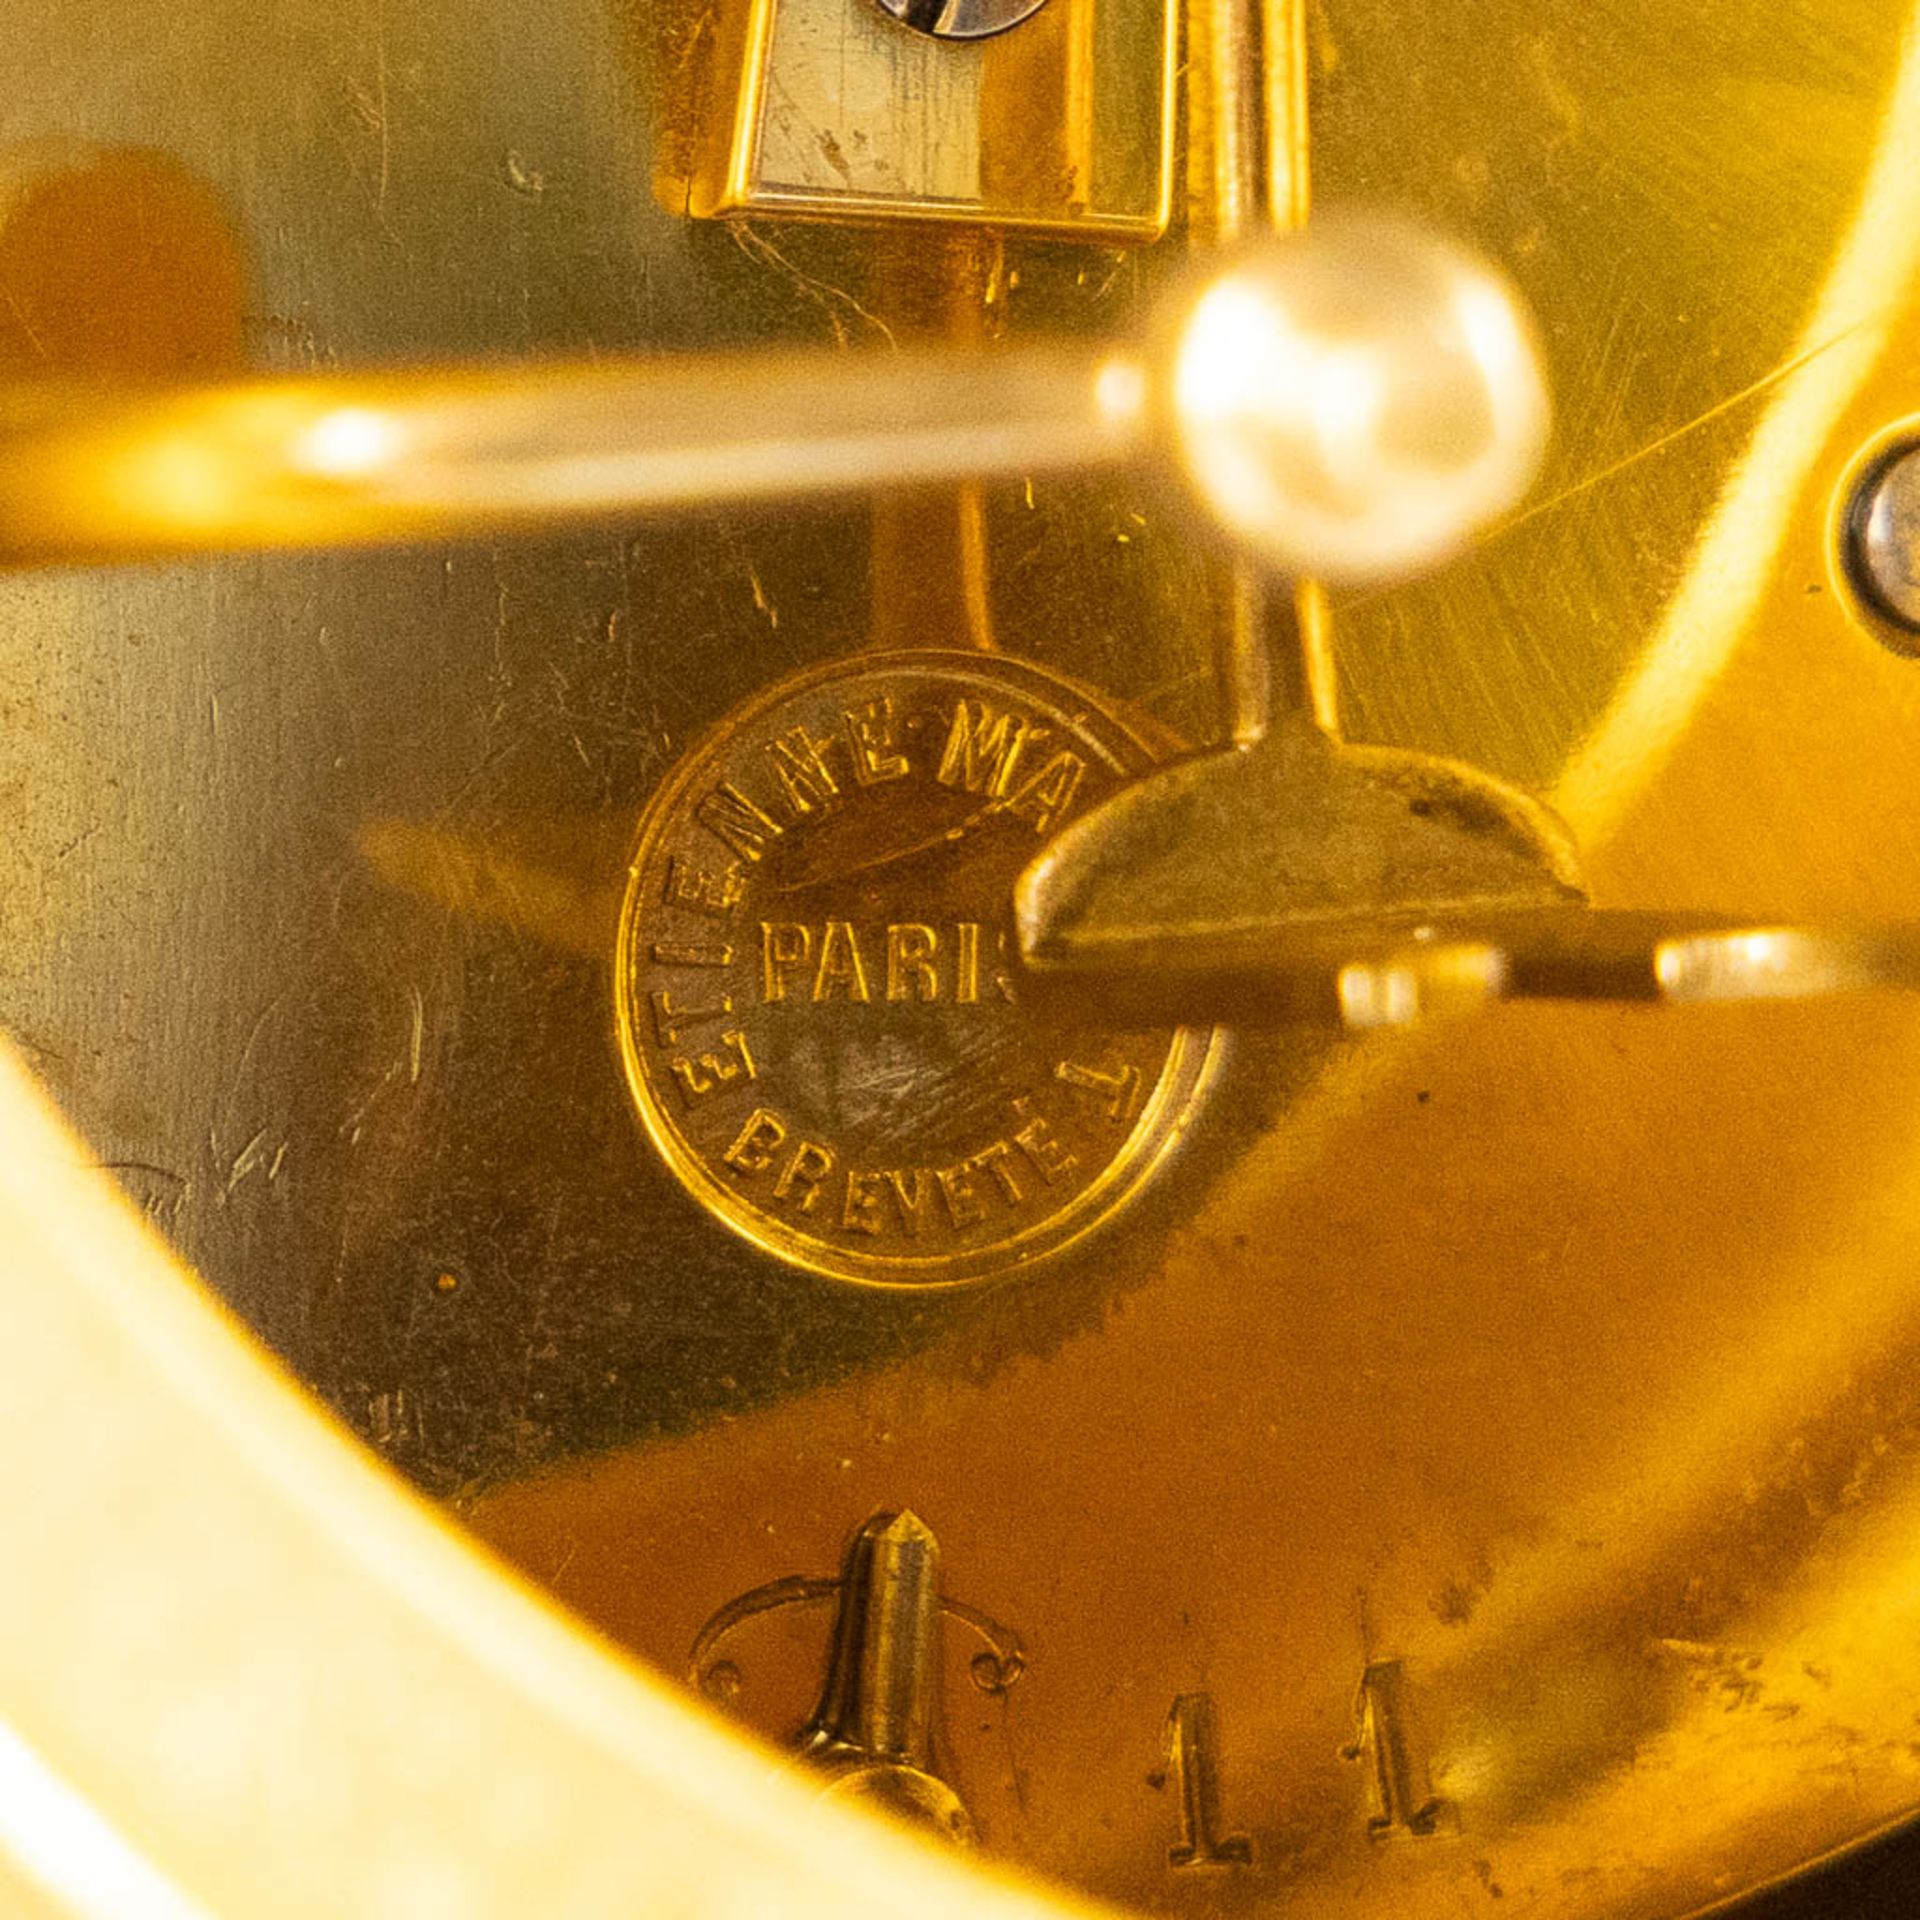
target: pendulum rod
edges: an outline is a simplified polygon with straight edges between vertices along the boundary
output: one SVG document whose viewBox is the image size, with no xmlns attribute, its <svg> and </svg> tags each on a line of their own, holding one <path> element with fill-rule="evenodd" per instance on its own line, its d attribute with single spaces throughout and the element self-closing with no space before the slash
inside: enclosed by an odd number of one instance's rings
<svg viewBox="0 0 1920 1920">
<path fill-rule="evenodd" d="M 1306 224 L 1309 206 L 1306 0 L 1194 0 L 1188 17 L 1189 237 L 1195 248 L 1242 246 L 1264 232 L 1289 232 Z M 1318 582 L 1303 579 L 1290 590 L 1274 585 L 1249 561 L 1235 560 L 1224 585 L 1223 702 L 1233 743 L 1247 746 L 1265 735 L 1276 711 L 1303 711 L 1330 734 L 1338 729 L 1338 697 L 1325 594 Z"/>
</svg>

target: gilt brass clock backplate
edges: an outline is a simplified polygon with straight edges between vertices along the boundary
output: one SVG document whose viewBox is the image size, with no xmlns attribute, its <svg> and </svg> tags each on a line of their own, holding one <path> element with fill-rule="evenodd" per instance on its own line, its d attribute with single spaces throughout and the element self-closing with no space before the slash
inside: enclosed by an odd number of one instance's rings
<svg viewBox="0 0 1920 1920">
<path fill-rule="evenodd" d="M 0 580 L 0 1023 L 149 1218 L 348 1428 L 586 1618 L 847 1796 L 883 1800 L 1092 1895 L 1172 1914 L 1681 1916 L 1745 1894 L 1920 1809 L 1920 1010 L 1897 996 L 1707 1009 L 1514 1008 L 1417 1035 L 1110 1033 L 1036 1021 L 1000 964 L 1013 877 L 1046 833 L 1152 761 L 1221 740 L 1222 559 L 1163 476 L 1146 473 L 693 514 L 493 543 L 21 573 Z M 1836 496 L 1889 429 L 1919 412 L 1920 42 L 1896 0 L 1272 2 L 1254 49 L 1318 201 L 1379 204 L 1472 241 L 1519 284 L 1545 339 L 1559 423 L 1536 497 L 1454 565 L 1410 587 L 1334 593 L 1326 616 L 1347 735 L 1469 760 L 1558 808 L 1603 905 L 1868 919 L 1920 915 L 1920 667 L 1884 642 L 1835 561 Z M 862 12 L 917 42 L 902 72 L 1053 34 L 1030 99 L 956 79 L 968 187 L 927 223 L 690 214 L 698 155 L 750 96 L 731 2 L 428 0 L 11 0 L 0 102 L 0 371 L 122 378 L 784 343 L 826 355 L 930 339 L 1132 338 L 1205 231 L 1208 128 L 1185 94 L 1205 9 L 1176 18 L 1182 60 L 1138 68 L 1113 228 L 1075 234 L 1064 179 L 1109 151 L 1104 68 L 1170 44 L 1061 0 L 977 44 Z M 897 126 L 883 98 L 824 126 L 850 175 Z"/>
</svg>

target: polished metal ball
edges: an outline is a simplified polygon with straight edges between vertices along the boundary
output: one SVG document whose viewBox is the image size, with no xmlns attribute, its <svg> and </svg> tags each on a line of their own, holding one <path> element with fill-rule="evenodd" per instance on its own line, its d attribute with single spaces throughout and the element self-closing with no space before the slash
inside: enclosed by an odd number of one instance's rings
<svg viewBox="0 0 1920 1920">
<path fill-rule="evenodd" d="M 1339 583 L 1383 582 L 1414 574 L 1447 559 L 1520 502 L 1537 476 L 1548 438 L 1550 406 L 1536 335 L 1517 293 L 1496 269 L 1448 239 L 1395 219 L 1329 214 L 1296 235 L 1264 243 L 1223 268 L 1192 298 L 1174 330 L 1167 388 L 1172 436 L 1181 462 L 1202 498 L 1228 530 L 1279 571 Z"/>
</svg>

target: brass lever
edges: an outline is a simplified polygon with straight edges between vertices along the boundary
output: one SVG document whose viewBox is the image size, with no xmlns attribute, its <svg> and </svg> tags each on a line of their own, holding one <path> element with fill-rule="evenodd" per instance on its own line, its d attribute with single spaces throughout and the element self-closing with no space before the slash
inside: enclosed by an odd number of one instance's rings
<svg viewBox="0 0 1920 1920">
<path fill-rule="evenodd" d="M 994 355 L 947 349 L 850 356 L 757 353 L 350 375 L 106 393 L 87 388 L 19 389 L 0 398 L 0 565 L 133 559 L 219 550 L 385 545 L 586 522 L 718 502 L 815 496 L 870 488 L 1091 467 L 1140 456 L 1149 441 L 1145 376 L 1137 360 L 1063 347 Z"/>
<path fill-rule="evenodd" d="M 1000 353 L 930 350 L 868 355 L 764 353 L 326 377 L 107 394 L 87 388 L 22 388 L 0 400 L 0 565 L 115 559 L 227 549 L 389 544 L 596 520 L 701 504 L 1025 475 L 1172 454 L 1211 513 L 1259 559 L 1334 578 L 1383 578 L 1443 556 L 1525 492 L 1543 440 L 1545 403 L 1526 328 L 1497 282 L 1450 251 L 1451 274 L 1416 289 L 1417 298 L 1476 302 L 1472 314 L 1398 314 L 1394 337 L 1326 342 L 1296 324 L 1345 294 L 1363 316 L 1403 293 L 1411 240 L 1397 229 L 1347 229 L 1277 241 L 1235 257 L 1176 312 L 1160 353 L 1060 346 Z M 1468 319 L 1478 328 L 1468 380 L 1404 363 L 1433 323 L 1457 334 Z"/>
</svg>

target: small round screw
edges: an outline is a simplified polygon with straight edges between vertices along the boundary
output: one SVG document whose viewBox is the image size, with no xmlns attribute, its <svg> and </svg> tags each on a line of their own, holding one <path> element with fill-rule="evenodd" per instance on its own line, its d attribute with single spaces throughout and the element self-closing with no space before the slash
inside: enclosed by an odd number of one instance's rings
<svg viewBox="0 0 1920 1920">
<path fill-rule="evenodd" d="M 1045 0 L 877 0 L 883 11 L 902 24 L 936 39 L 964 41 L 987 38 L 1005 32 L 1035 14 Z"/>
<path fill-rule="evenodd" d="M 1872 624 L 1877 636 L 1892 650 L 1909 657 L 1920 657 L 1920 441 L 1906 438 L 1863 469 L 1841 520 L 1843 553 L 1847 575 L 1868 612 L 1877 617 Z"/>
</svg>

